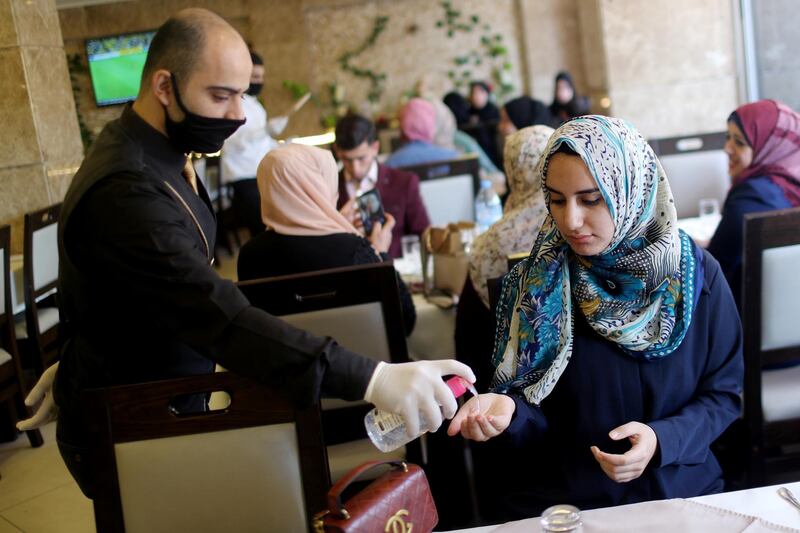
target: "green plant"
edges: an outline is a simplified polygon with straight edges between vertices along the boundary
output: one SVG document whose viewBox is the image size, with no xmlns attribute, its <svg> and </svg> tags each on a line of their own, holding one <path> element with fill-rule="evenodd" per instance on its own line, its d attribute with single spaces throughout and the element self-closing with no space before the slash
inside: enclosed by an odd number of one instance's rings
<svg viewBox="0 0 800 533">
<path fill-rule="evenodd" d="M 385 82 L 388 75 L 384 72 L 376 72 L 371 69 L 359 67 L 352 64 L 352 61 L 374 46 L 379 36 L 386 28 L 389 18 L 388 16 L 379 16 L 375 19 L 373 28 L 370 34 L 364 42 L 353 50 L 343 53 L 337 60 L 341 69 L 355 77 L 367 79 L 370 83 L 370 88 L 367 97 L 370 102 L 374 104 L 380 101 L 385 89 Z"/>
<path fill-rule="evenodd" d="M 456 89 L 462 88 L 470 82 L 472 74 L 471 68 L 483 66 L 485 62 L 491 64 L 491 76 L 497 88 L 496 93 L 499 99 L 503 99 L 514 91 L 514 86 L 510 78 L 510 74 L 513 67 L 509 59 L 509 53 L 502 34 L 492 32 L 491 26 L 487 23 L 482 24 L 479 16 L 474 14 L 466 18 L 460 10 L 455 8 L 452 1 L 445 0 L 439 3 L 444 11 L 444 18 L 435 23 L 436 27 L 445 30 L 448 38 L 452 38 L 459 32 L 470 33 L 477 29 L 482 31 L 477 47 L 453 58 L 454 69 L 448 70 L 448 76 L 452 81 Z"/>
</svg>

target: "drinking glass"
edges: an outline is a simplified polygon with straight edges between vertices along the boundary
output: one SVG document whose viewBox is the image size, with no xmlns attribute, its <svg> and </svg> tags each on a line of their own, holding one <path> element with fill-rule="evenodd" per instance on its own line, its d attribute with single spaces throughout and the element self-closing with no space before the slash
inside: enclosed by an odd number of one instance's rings
<svg viewBox="0 0 800 533">
<path fill-rule="evenodd" d="M 720 206 L 719 201 L 715 198 L 704 198 L 699 200 L 699 216 L 702 217 L 715 216 L 720 214 Z"/>
</svg>

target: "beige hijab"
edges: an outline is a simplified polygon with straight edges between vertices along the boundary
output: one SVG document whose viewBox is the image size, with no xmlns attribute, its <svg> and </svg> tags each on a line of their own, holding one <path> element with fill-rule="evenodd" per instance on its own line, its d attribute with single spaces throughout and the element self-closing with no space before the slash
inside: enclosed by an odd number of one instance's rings
<svg viewBox="0 0 800 533">
<path fill-rule="evenodd" d="M 338 233 L 348 233 L 359 234 L 356 229 L 336 208 L 338 196 L 338 174 L 336 164 L 331 153 L 319 148 L 296 144 L 287 144 L 271 151 L 260 162 L 257 172 L 257 180 L 261 201 L 261 217 L 267 228 L 284 235 L 320 236 Z"/>
<path fill-rule="evenodd" d="M 503 217 L 475 240 L 470 258 L 470 277 L 476 291 L 485 305 L 489 307 L 487 279 L 499 277 L 507 272 L 507 259 L 510 254 L 530 251 L 547 212 L 542 189 L 542 183 L 536 168 L 550 137 L 554 130 L 548 126 L 538 125 L 522 129 L 508 137 L 505 142 L 504 155 L 504 164 L 509 183 L 510 193 L 505 205 Z"/>
</svg>

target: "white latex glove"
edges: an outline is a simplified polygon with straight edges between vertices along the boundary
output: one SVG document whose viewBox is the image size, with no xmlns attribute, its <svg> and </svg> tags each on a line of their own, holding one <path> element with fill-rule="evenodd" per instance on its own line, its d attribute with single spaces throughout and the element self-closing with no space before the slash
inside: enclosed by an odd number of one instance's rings
<svg viewBox="0 0 800 533">
<path fill-rule="evenodd" d="M 268 128 L 271 136 L 276 137 L 280 135 L 285 129 L 288 124 L 289 116 L 277 116 L 272 118 L 268 119 Z"/>
<path fill-rule="evenodd" d="M 59 410 L 53 399 L 53 387 L 59 363 L 57 362 L 44 371 L 41 377 L 25 399 L 25 405 L 29 407 L 38 406 L 34 415 L 26 420 L 19 421 L 16 426 L 19 431 L 28 431 L 37 429 L 50 422 L 57 419 Z"/>
<path fill-rule="evenodd" d="M 364 399 L 384 411 L 399 414 L 405 421 L 408 435 L 414 437 L 418 436 L 420 424 L 420 413 L 424 414 L 431 427 L 431 431 L 435 431 L 442 424 L 442 415 L 448 419 L 453 417 L 457 409 L 457 404 L 452 392 L 441 377 L 448 375 L 457 375 L 471 383 L 475 382 L 475 375 L 468 366 L 455 360 L 437 360 L 394 364 L 380 363 L 372 376 Z"/>
</svg>

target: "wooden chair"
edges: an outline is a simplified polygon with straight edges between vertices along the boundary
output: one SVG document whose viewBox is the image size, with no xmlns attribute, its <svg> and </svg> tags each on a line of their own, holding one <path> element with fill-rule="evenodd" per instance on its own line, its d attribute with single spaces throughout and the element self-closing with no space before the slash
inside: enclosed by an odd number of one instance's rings
<svg viewBox="0 0 800 533">
<path fill-rule="evenodd" d="M 17 323 L 16 331 L 26 366 L 34 369 L 38 375 L 58 358 L 58 348 L 59 317 L 57 297 L 58 269 L 58 246 L 57 242 L 58 220 L 61 204 L 51 206 L 25 215 L 24 222 L 23 276 L 25 305 L 25 320 Z"/>
<path fill-rule="evenodd" d="M 319 405 L 298 409 L 286 398 L 250 380 L 227 372 L 157 382 L 86 391 L 83 400 L 91 435 L 95 522 L 98 531 L 120 533 L 191 531 L 197 533 L 224 531 L 250 532 L 273 531 L 309 531 L 313 513 L 325 508 L 325 498 L 330 482 L 321 433 Z M 169 404 L 178 396 L 209 393 L 218 390 L 227 391 L 232 401 L 226 408 L 215 411 L 176 414 Z"/>
<path fill-rule="evenodd" d="M 24 399 L 27 393 L 16 343 L 14 322 L 11 304 L 10 281 L 10 226 L 1 226 L 0 231 L 0 293 L 0 403 L 5 404 L 13 403 L 17 419 L 22 420 L 29 416 L 28 410 L 24 403 Z M 27 431 L 26 433 L 32 447 L 40 447 L 43 443 L 43 439 L 39 430 Z"/>
<path fill-rule="evenodd" d="M 745 382 L 744 389 L 744 418 L 749 434 L 750 452 L 748 474 L 748 482 L 752 487 L 764 484 L 790 469 L 800 469 L 800 453 L 796 450 L 800 442 L 800 366 L 786 366 L 792 363 L 800 363 L 800 328 L 798 324 L 798 306 L 800 302 L 800 279 L 797 275 L 797 266 L 800 262 L 800 208 L 745 215 L 742 313 L 744 332 Z M 795 446 L 794 452 L 786 451 L 786 446 Z"/>
<path fill-rule="evenodd" d="M 387 362 L 397 363 L 409 361 L 402 321 L 402 314 L 394 267 L 389 263 L 381 263 L 240 282 L 239 287 L 253 305 L 281 318 L 288 323 L 317 335 L 332 337 L 341 345 L 352 351 Z M 332 479 L 336 480 L 344 473 L 361 462 L 376 458 L 387 458 L 386 454 L 382 454 L 368 441 L 363 422 L 364 415 L 373 407 L 365 402 L 351 402 L 335 399 L 323 399 L 323 434 L 328 448 Z M 394 452 L 398 459 L 406 456 L 402 449 Z M 416 441 L 410 445 L 417 454 Z"/>
<path fill-rule="evenodd" d="M 401 167 L 405 171 L 412 172 L 418 175 L 420 179 L 420 193 L 432 225 L 437 226 L 444 226 L 451 222 L 464 221 L 471 221 L 475 220 L 474 205 L 475 197 L 480 187 L 480 166 L 476 156 L 470 155 L 458 159 L 411 166 Z"/>
</svg>

